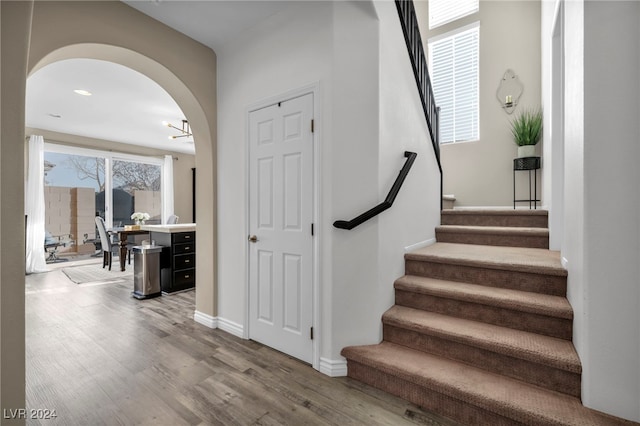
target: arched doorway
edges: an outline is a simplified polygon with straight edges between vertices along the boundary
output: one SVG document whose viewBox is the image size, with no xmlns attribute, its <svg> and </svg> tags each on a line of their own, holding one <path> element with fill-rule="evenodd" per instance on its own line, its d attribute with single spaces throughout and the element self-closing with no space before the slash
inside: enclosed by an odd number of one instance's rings
<svg viewBox="0 0 640 426">
<path fill-rule="evenodd" d="M 121 64 L 144 74 L 162 86 L 176 101 L 189 118 L 196 142 L 197 198 L 196 214 L 198 221 L 197 257 L 198 271 L 196 311 L 216 317 L 216 167 L 216 58 L 214 52 L 202 45 L 119 2 L 28 2 L 3 2 L 1 8 L 3 48 L 2 52 L 2 169 L 0 182 L 3 198 L 0 224 L 5 241 L 0 259 L 2 279 L 1 306 L 1 394 L 3 407 L 24 408 L 24 251 L 15 249 L 24 239 L 24 215 L 19 207 L 24 201 L 24 173 L 25 153 L 24 146 L 24 91 L 27 76 L 40 67 L 64 58 L 94 58 Z M 13 204 L 11 210 L 4 207 Z"/>
<path fill-rule="evenodd" d="M 83 233 L 94 239 L 95 232 L 94 215 L 100 215 L 108 226 L 118 226 L 132 223 L 130 217 L 135 211 L 146 212 L 151 216 L 147 224 L 165 223 L 169 215 L 174 213 L 182 219 L 182 223 L 191 222 L 193 217 L 192 206 L 192 170 L 195 166 L 195 143 L 190 133 L 175 137 L 178 131 L 163 124 L 179 125 L 187 117 L 169 94 L 155 82 L 139 72 L 115 63 L 94 59 L 80 58 L 61 60 L 40 68 L 28 77 L 26 95 L 26 115 L 27 135 L 42 135 L 46 141 L 44 159 L 50 165 L 45 177 L 45 221 L 47 230 L 55 235 L 75 234 L 75 244 L 61 249 L 65 254 L 78 255 L 95 252 L 93 244 L 84 244 Z M 73 195 L 75 200 L 80 193 L 81 205 L 70 205 L 64 196 L 60 198 L 59 192 Z M 88 206 L 91 188 L 95 191 L 95 206 Z M 90 90 L 81 95 L 77 93 L 80 86 Z M 70 208 L 72 215 L 66 213 Z"/>
<path fill-rule="evenodd" d="M 213 163 L 212 137 L 209 122 L 198 100 L 187 85 L 165 66 L 146 56 L 124 48 L 105 44 L 83 43 L 59 48 L 45 56 L 31 68 L 29 74 L 42 67 L 60 60 L 74 58 L 88 58 L 99 59 L 116 63 L 140 72 L 153 80 L 169 93 L 180 107 L 188 119 L 193 133 L 197 153 L 196 160 L 197 179 L 196 187 L 211 189 L 211 183 L 216 177 L 210 173 L 216 167 Z M 196 215 L 198 219 L 197 260 L 197 276 L 205 279 L 198 278 L 197 285 L 200 290 L 196 302 L 196 311 L 202 312 L 201 305 L 205 306 L 215 298 L 214 281 L 214 269 L 208 266 L 213 266 L 209 254 L 213 252 L 213 247 L 210 243 L 214 240 L 215 213 L 207 209 L 207 199 L 215 204 L 215 198 L 205 192 L 196 196 L 198 202 L 196 206 Z M 216 315 L 211 309 L 207 314 Z"/>
</svg>

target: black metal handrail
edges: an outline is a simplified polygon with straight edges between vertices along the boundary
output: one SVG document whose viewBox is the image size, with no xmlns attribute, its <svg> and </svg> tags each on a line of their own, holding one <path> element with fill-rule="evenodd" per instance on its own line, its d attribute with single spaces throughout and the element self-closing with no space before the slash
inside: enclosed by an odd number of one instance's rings
<svg viewBox="0 0 640 426">
<path fill-rule="evenodd" d="M 384 201 L 371 209 L 349 221 L 339 220 L 335 221 L 333 225 L 334 227 L 342 229 L 350 230 L 390 208 L 393 204 L 397 195 L 417 156 L 416 152 L 405 151 L 404 155 L 407 159 Z"/>
<path fill-rule="evenodd" d="M 439 108 L 436 104 L 428 70 L 426 57 L 420 33 L 414 5 L 412 0 L 395 0 L 414 75 L 418 88 L 419 94 L 430 135 L 436 159 L 440 174 L 440 201 L 442 210 L 443 181 L 442 176 L 442 168 L 440 159 L 439 134 Z"/>
</svg>

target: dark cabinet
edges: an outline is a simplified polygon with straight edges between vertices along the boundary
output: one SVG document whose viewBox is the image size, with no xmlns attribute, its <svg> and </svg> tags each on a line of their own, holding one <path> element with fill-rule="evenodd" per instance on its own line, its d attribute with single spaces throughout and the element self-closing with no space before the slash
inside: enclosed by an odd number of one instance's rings
<svg viewBox="0 0 640 426">
<path fill-rule="evenodd" d="M 165 246 L 162 252 L 160 264 L 161 272 L 161 288 L 163 293 L 171 293 L 195 287 L 196 270 L 195 267 L 195 231 L 191 232 L 180 232 L 174 233 L 152 232 L 151 239 L 155 240 L 156 244 Z"/>
</svg>

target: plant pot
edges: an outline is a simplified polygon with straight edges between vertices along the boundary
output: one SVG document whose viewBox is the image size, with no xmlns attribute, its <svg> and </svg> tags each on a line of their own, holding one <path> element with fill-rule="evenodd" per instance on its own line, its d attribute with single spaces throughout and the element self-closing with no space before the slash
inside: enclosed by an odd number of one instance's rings
<svg viewBox="0 0 640 426">
<path fill-rule="evenodd" d="M 518 158 L 531 157 L 535 156 L 535 145 L 521 145 L 523 146 L 518 146 Z"/>
</svg>

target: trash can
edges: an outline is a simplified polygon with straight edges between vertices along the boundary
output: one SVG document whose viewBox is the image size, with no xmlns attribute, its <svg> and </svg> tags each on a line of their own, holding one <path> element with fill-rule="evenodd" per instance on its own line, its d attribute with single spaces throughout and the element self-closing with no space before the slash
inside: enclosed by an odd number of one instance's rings
<svg viewBox="0 0 640 426">
<path fill-rule="evenodd" d="M 155 297 L 161 295 L 160 276 L 160 255 L 164 246 L 148 245 L 136 246 L 132 248 L 134 255 L 134 286 L 133 297 L 140 299 Z"/>
</svg>

